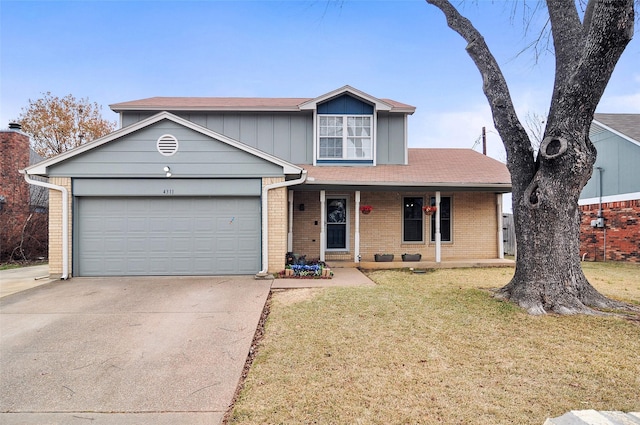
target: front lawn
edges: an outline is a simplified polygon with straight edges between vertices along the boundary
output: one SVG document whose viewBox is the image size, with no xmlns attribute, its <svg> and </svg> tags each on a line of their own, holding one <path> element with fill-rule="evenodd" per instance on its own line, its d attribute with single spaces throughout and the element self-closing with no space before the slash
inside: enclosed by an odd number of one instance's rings
<svg viewBox="0 0 640 425">
<path fill-rule="evenodd" d="M 497 288 L 507 283 L 513 272 L 511 268 L 440 270 L 419 276 L 397 271 L 375 271 L 369 276 L 378 284 L 374 287 L 292 290 L 274 293 L 264 338 L 229 423 L 240 424 L 542 424 L 547 417 L 559 416 L 567 411 L 584 409 L 640 411 L 640 323 L 617 318 L 587 317 L 531 316 L 510 304 L 493 299 L 486 288 Z M 607 295 L 640 304 L 640 266 L 586 263 L 585 272 L 594 286 Z"/>
</svg>

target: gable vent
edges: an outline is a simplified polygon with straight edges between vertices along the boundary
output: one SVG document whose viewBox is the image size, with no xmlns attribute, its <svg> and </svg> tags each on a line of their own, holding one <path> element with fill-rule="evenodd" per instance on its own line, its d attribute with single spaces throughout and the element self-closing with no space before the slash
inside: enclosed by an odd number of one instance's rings
<svg viewBox="0 0 640 425">
<path fill-rule="evenodd" d="M 175 154 L 178 150 L 178 141 L 176 137 L 169 134 L 165 134 L 160 137 L 157 141 L 157 148 L 158 152 L 164 156 L 171 156 Z"/>
</svg>

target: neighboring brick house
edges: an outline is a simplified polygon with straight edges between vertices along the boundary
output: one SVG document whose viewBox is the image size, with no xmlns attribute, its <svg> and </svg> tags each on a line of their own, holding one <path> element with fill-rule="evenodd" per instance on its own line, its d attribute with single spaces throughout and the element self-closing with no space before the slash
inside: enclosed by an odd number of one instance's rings
<svg viewBox="0 0 640 425">
<path fill-rule="evenodd" d="M 592 177 L 583 190 L 579 203 L 582 212 L 581 235 L 581 253 L 587 261 L 628 261 L 640 263 L 640 114 L 603 114 L 597 113 L 594 118 L 590 131 L 590 138 L 598 150 L 598 154 Z"/>
<path fill-rule="evenodd" d="M 392 253 L 398 261 L 403 253 L 420 253 L 423 260 L 437 261 L 502 258 L 502 194 L 512 190 L 506 165 L 469 149 L 409 149 L 408 118 L 416 108 L 390 99 L 380 99 L 348 86 L 311 98 L 152 98 L 110 105 L 120 116 L 122 128 L 104 137 L 24 170 L 30 175 L 48 176 L 55 187 L 51 192 L 51 274 L 83 276 L 126 275 L 201 275 L 276 272 L 284 268 L 287 251 L 326 261 L 373 261 L 375 253 Z M 424 213 L 422 207 L 437 206 L 432 216 Z M 67 192 L 66 211 L 61 208 L 63 192 Z M 63 223 L 69 226 L 66 233 L 61 231 Z M 366 205 L 374 209 L 367 215 Z"/>
<path fill-rule="evenodd" d="M 47 206 L 48 195 L 45 190 L 28 184 L 18 171 L 43 159 L 30 149 L 30 138 L 22 132 L 20 124 L 12 123 L 7 130 L 0 130 L 0 263 L 15 260 L 33 260 L 47 256 L 48 234 Z"/>
</svg>

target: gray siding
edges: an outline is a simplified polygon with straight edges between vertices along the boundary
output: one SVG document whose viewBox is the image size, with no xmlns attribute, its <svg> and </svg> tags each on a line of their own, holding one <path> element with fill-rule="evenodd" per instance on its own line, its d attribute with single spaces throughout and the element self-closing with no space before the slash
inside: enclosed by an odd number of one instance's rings
<svg viewBox="0 0 640 425">
<path fill-rule="evenodd" d="M 592 177 L 582 191 L 581 198 L 595 198 L 599 196 L 599 172 L 595 167 L 602 167 L 602 196 L 608 196 L 627 193 L 640 192 L 640 146 L 629 141 L 608 131 L 599 131 L 595 127 L 591 134 L 591 139 L 597 149 L 598 153 Z"/>
<path fill-rule="evenodd" d="M 257 113 L 253 112 L 241 113 L 230 113 L 175 113 L 180 117 L 196 123 L 214 131 L 287 161 L 296 164 L 311 164 L 313 160 L 313 118 L 311 112 L 294 114 L 282 113 Z"/>
<path fill-rule="evenodd" d="M 234 178 L 272 176 L 283 176 L 282 167 L 222 142 L 167 120 L 163 120 L 150 126 L 110 142 L 51 167 L 49 176 L 94 177 L 131 177 L 164 178 L 165 174 L 163 167 L 169 166 L 173 175 L 172 179 L 185 178 L 201 178 L 224 177 Z M 171 134 L 179 140 L 179 151 L 172 156 L 163 156 L 156 149 L 157 138 L 165 134 Z"/>
<path fill-rule="evenodd" d="M 377 164 L 404 164 L 405 158 L 405 148 L 404 144 L 405 136 L 405 123 L 404 125 L 405 115 L 381 113 L 378 115 L 377 136 Z"/>
<path fill-rule="evenodd" d="M 313 164 L 313 115 L 309 111 L 293 113 L 231 112 L 183 112 L 169 111 L 183 118 L 202 126 L 294 164 Z M 405 126 L 406 114 L 391 114 L 383 112 L 378 114 L 377 139 L 377 164 L 403 164 L 405 159 Z M 123 125 L 130 125 L 153 114 L 125 112 L 122 119 Z"/>
</svg>

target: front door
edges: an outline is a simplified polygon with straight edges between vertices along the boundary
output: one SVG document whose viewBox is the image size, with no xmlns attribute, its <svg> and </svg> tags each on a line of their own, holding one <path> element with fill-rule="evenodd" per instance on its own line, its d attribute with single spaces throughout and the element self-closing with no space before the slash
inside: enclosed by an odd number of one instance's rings
<svg viewBox="0 0 640 425">
<path fill-rule="evenodd" d="M 328 198 L 326 205 L 327 228 L 326 237 L 326 246 L 327 250 L 347 250 L 347 198 Z"/>
</svg>

